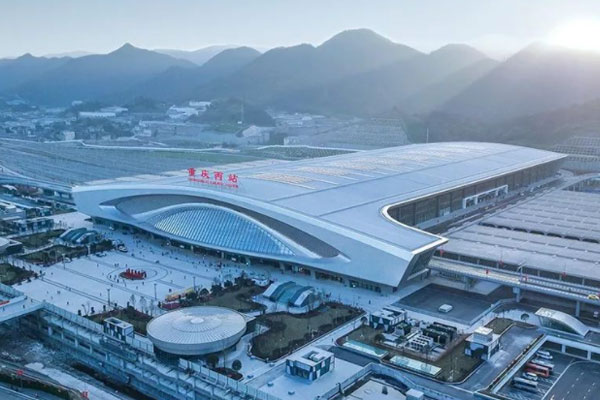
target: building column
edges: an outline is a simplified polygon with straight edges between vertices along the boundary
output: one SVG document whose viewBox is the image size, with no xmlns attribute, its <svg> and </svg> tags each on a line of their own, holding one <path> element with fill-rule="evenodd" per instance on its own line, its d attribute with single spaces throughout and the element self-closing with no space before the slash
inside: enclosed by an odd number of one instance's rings
<svg viewBox="0 0 600 400">
<path fill-rule="evenodd" d="M 580 316 L 581 306 L 581 305 L 580 301 L 576 301 L 575 316 L 578 317 Z"/>
<path fill-rule="evenodd" d="M 516 302 L 518 302 L 518 304 L 521 300 L 521 289 L 517 287 L 512 289 L 516 296 Z"/>
</svg>

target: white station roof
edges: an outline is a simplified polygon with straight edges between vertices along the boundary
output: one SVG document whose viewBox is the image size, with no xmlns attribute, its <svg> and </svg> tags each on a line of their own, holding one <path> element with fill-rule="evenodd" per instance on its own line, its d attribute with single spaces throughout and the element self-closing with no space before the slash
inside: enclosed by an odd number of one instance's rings
<svg viewBox="0 0 600 400">
<path fill-rule="evenodd" d="M 187 355 L 200 355 L 221 350 L 235 343 L 243 334 L 246 328 L 246 320 L 243 315 L 233 310 L 219 307 L 201 306 L 180 309 L 166 313 L 150 321 L 147 326 L 147 335 L 157 348 L 169 353 Z"/>
<path fill-rule="evenodd" d="M 133 183 L 198 188 L 260 201 L 354 229 L 374 237 L 388 240 L 398 235 L 398 226 L 380 221 L 380 210 L 387 205 L 414 199 L 515 171 L 564 158 L 561 154 L 531 148 L 495 143 L 463 142 L 446 142 L 442 143 L 417 144 L 290 162 L 271 163 L 267 160 L 216 167 L 198 168 L 198 175 L 204 168 L 211 172 L 220 169 L 226 179 L 231 173 L 238 177 L 239 188 L 235 190 L 220 189 L 213 186 L 189 181 L 186 170 L 168 177 L 155 176 L 155 179 L 131 177 L 109 183 Z M 437 241 L 439 237 L 415 230 L 406 229 L 403 233 L 401 247 L 413 250 Z"/>
<path fill-rule="evenodd" d="M 323 271 L 396 287 L 406 275 L 411 262 L 419 255 L 446 242 L 445 238 L 401 224 L 389 217 L 386 210 L 388 206 L 437 194 L 564 158 L 561 154 L 535 149 L 502 144 L 467 142 L 448 142 L 410 145 L 292 162 L 273 162 L 268 160 L 218 167 L 192 169 L 167 176 L 137 177 L 74 188 L 74 196 L 79 210 L 89 215 L 134 225 L 196 244 L 256 256 L 275 254 L 282 261 L 315 267 Z M 288 247 L 288 252 L 277 243 L 277 249 L 269 253 L 256 243 L 233 243 L 230 239 L 256 239 L 251 235 L 235 235 L 235 230 L 229 229 L 213 240 L 202 232 L 202 224 L 194 223 L 195 218 L 207 222 L 209 212 L 185 209 L 188 200 L 186 196 L 210 199 L 218 209 L 238 210 L 258 226 L 262 223 L 278 241 Z M 221 219 L 214 209 L 209 221 L 223 221 L 218 227 L 236 226 L 230 213 Z M 160 216 L 160 223 L 151 218 L 177 209 L 180 217 Z M 324 256 L 318 251 L 330 245 L 336 251 Z M 198 205 L 190 198 L 191 205 Z"/>
</svg>

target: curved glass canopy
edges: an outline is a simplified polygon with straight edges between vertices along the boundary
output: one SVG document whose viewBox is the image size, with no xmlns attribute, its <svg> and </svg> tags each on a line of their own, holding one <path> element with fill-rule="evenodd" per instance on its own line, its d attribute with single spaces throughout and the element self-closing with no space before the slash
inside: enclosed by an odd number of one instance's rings
<svg viewBox="0 0 600 400">
<path fill-rule="evenodd" d="M 293 251 L 280 240 L 259 224 L 249 218 L 227 209 L 210 205 L 199 205 L 172 209 L 151 217 L 146 222 L 155 228 L 166 233 L 204 245 L 227 249 L 261 254 L 294 255 Z"/>
</svg>

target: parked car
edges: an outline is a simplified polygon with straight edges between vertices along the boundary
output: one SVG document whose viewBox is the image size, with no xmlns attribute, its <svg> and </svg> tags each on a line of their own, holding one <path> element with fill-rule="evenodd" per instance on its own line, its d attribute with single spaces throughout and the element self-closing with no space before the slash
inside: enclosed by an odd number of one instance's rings
<svg viewBox="0 0 600 400">
<path fill-rule="evenodd" d="M 537 381 L 538 379 L 537 375 L 531 372 L 523 372 L 522 375 L 523 378 L 533 381 Z"/>
<path fill-rule="evenodd" d="M 547 360 L 552 360 L 553 358 L 553 356 L 547 351 L 545 351 L 541 350 L 537 352 L 537 357 Z"/>
</svg>

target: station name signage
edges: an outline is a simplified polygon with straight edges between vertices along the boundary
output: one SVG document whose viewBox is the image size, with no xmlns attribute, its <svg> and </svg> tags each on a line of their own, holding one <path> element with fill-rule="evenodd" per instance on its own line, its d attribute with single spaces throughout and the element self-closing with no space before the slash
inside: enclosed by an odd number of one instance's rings
<svg viewBox="0 0 600 400">
<path fill-rule="evenodd" d="M 199 170 L 195 168 L 188 168 L 188 181 L 192 182 L 223 187 L 235 189 L 239 188 L 238 181 L 238 176 L 235 174 L 226 174 L 222 171 L 210 171 L 205 169 Z"/>
</svg>

